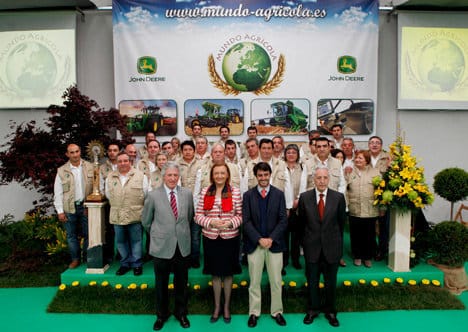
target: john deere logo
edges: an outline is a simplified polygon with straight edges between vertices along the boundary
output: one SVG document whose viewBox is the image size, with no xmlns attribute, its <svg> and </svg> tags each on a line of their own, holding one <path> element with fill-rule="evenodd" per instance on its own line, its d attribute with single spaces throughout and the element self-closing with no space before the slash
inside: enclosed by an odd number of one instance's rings
<svg viewBox="0 0 468 332">
<path fill-rule="evenodd" d="M 140 57 L 137 62 L 137 67 L 138 73 L 148 75 L 155 74 L 156 72 L 157 67 L 156 58 L 152 57 L 146 56 L 144 57 Z"/>
<path fill-rule="evenodd" d="M 350 74 L 356 72 L 357 64 L 356 58 L 355 58 L 351 56 L 343 56 L 338 59 L 337 66 L 338 71 L 343 74 Z"/>
</svg>

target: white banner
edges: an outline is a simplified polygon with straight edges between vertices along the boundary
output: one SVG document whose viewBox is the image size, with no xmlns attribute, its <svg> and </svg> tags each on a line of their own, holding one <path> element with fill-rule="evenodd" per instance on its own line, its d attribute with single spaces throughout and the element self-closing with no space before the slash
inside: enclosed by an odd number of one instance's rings
<svg viewBox="0 0 468 332">
<path fill-rule="evenodd" d="M 116 103 L 122 114 L 130 116 L 129 127 L 136 135 L 142 135 L 147 131 L 155 131 L 158 136 L 191 136 L 190 124 L 196 121 L 202 124 L 204 135 L 217 135 L 219 126 L 226 123 L 231 129 L 231 135 L 245 135 L 246 128 L 252 124 L 256 125 L 260 135 L 291 135 L 291 140 L 303 139 L 307 130 L 319 128 L 325 135 L 333 123 L 343 124 L 345 136 L 354 135 L 356 139 L 373 134 L 375 126 L 377 95 L 378 0 L 341 0 L 271 1 L 165 1 L 161 3 L 148 0 L 133 1 L 113 0 L 115 85 Z"/>
</svg>

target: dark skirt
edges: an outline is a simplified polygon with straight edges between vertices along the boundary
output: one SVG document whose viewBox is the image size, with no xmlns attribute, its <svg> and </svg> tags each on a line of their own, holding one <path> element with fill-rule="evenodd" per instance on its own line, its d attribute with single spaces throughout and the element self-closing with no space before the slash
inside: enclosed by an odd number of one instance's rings
<svg viewBox="0 0 468 332">
<path fill-rule="evenodd" d="M 214 240 L 203 236 L 204 264 L 203 273 L 206 274 L 223 277 L 241 273 L 242 271 L 239 260 L 240 246 L 240 236 L 230 239 L 223 239 L 219 237 Z"/>
</svg>

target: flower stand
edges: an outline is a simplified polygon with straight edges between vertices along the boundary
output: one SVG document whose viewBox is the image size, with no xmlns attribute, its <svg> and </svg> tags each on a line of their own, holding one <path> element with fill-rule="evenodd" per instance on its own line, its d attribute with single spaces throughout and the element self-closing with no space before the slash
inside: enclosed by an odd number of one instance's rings
<svg viewBox="0 0 468 332">
<path fill-rule="evenodd" d="M 109 267 L 109 265 L 104 263 L 104 259 L 103 244 L 105 241 L 105 207 L 108 203 L 107 201 L 100 202 L 86 202 L 84 203 L 88 210 L 88 239 L 87 262 L 86 274 L 103 274 Z"/>
<path fill-rule="evenodd" d="M 390 232 L 389 249 L 388 264 L 389 268 L 395 272 L 410 272 L 410 249 L 411 227 L 411 219 L 412 215 L 410 211 L 403 212 L 399 210 L 393 209 L 390 212 Z"/>
</svg>

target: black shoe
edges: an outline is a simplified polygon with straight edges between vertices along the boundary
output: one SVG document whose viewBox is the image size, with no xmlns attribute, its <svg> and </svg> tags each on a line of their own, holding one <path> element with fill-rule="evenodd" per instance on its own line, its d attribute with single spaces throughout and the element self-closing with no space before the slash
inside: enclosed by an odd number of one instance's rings
<svg viewBox="0 0 468 332">
<path fill-rule="evenodd" d="M 154 324 L 153 326 L 153 330 L 157 331 L 162 329 L 162 327 L 163 327 L 166 320 L 167 319 L 158 318 L 157 319 Z"/>
<path fill-rule="evenodd" d="M 126 267 L 122 266 L 116 271 L 116 275 L 120 276 L 125 274 L 132 269 L 130 267 Z"/>
<path fill-rule="evenodd" d="M 252 314 L 252 315 L 249 316 L 248 323 L 248 327 L 252 327 L 251 328 L 256 326 L 257 324 L 258 317 Z"/>
<path fill-rule="evenodd" d="M 226 324 L 232 323 L 231 322 L 231 316 L 223 316 L 223 319 Z"/>
<path fill-rule="evenodd" d="M 282 314 L 280 313 L 279 312 L 276 316 L 272 316 L 272 317 L 276 322 L 277 324 L 281 326 L 285 326 L 286 324 L 286 322 Z"/>
<path fill-rule="evenodd" d="M 332 313 L 327 313 L 326 312 L 325 317 L 328 321 L 330 325 L 334 327 L 338 327 L 339 325 L 339 321 L 337 319 L 336 314 Z"/>
<path fill-rule="evenodd" d="M 135 267 L 133 270 L 133 272 L 135 276 L 139 276 L 142 275 L 143 271 L 143 268 L 141 267 Z"/>
<path fill-rule="evenodd" d="M 303 321 L 303 323 L 307 325 L 312 324 L 315 318 L 318 317 L 318 313 L 307 313 L 304 318 Z"/>
<path fill-rule="evenodd" d="M 184 328 L 188 328 L 190 327 L 190 323 L 186 315 L 181 315 L 181 316 L 177 318 L 180 323 L 181 327 Z"/>
<path fill-rule="evenodd" d="M 383 258 L 381 254 L 379 253 L 377 253 L 374 258 L 375 261 L 382 261 Z"/>
<path fill-rule="evenodd" d="M 216 316 L 213 314 L 210 318 L 210 323 L 214 323 L 218 321 L 219 319 L 219 317 L 220 315 L 218 311 L 217 316 Z"/>
<path fill-rule="evenodd" d="M 281 275 L 284 276 L 287 274 L 285 269 L 283 268 L 281 271 Z"/>
</svg>

